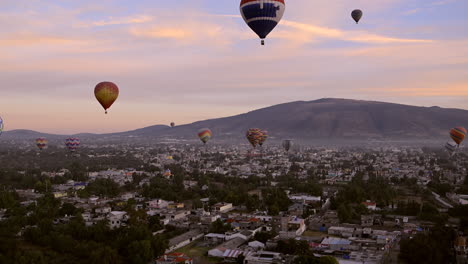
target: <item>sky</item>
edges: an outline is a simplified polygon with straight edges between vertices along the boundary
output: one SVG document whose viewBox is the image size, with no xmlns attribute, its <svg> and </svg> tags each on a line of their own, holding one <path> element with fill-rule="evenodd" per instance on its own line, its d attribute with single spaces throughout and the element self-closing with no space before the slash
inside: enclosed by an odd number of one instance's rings
<svg viewBox="0 0 468 264">
<path fill-rule="evenodd" d="M 282 21 L 268 37 L 264 47 L 240 17 L 238 0 L 182 0 L 172 1 L 150 0 L 0 0 L 0 115 L 4 121 L 6 130 L 29 129 L 51 133 L 71 134 L 85 132 L 99 133 L 125 131 L 157 124 L 184 124 L 206 119 L 235 115 L 276 104 L 301 100 L 307 101 L 323 98 L 343 98 L 382 101 L 424 106 L 435 106 L 468 109 L 468 0 L 339 0 L 327 1 L 305 0 L 286 0 L 286 10 Z M 94 86 L 101 81 L 112 81 L 120 87 L 120 96 L 107 115 L 94 97 Z M 363 10 L 364 15 L 359 25 L 355 24 L 349 14 L 356 8 Z"/>
</svg>

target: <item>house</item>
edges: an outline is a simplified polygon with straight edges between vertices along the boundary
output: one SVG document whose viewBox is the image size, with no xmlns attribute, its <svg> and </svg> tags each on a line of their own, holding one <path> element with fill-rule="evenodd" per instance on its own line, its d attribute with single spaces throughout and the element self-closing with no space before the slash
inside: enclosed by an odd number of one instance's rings
<svg viewBox="0 0 468 264">
<path fill-rule="evenodd" d="M 122 211 L 113 211 L 109 213 L 107 217 L 111 229 L 116 228 L 118 228 L 122 226 L 125 226 L 125 222 L 128 220 L 128 216 L 126 212 Z"/>
<path fill-rule="evenodd" d="M 214 211 L 218 213 L 225 213 L 232 210 L 233 208 L 233 207 L 232 203 L 218 203 L 214 205 Z"/>
<path fill-rule="evenodd" d="M 454 245 L 456 253 L 456 263 L 459 264 L 463 264 L 468 263 L 468 251 L 467 238 L 465 237 L 461 237 L 460 235 L 455 241 Z"/>
<path fill-rule="evenodd" d="M 161 199 L 157 199 L 153 200 L 146 202 L 146 206 L 150 208 L 151 209 L 160 209 L 167 208 L 167 207 L 169 204 L 169 202 Z"/>
<path fill-rule="evenodd" d="M 367 227 L 369 226 L 373 226 L 374 220 L 374 216 L 372 215 L 361 215 L 361 226 Z"/>
<path fill-rule="evenodd" d="M 102 207 L 100 208 L 96 208 L 95 211 L 96 214 L 108 214 L 112 211 L 111 207 Z"/>
<path fill-rule="evenodd" d="M 182 253 L 170 253 L 164 255 L 160 258 L 156 260 L 156 264 L 175 264 L 179 263 L 184 264 L 193 264 L 193 259 L 189 257 Z"/>
<path fill-rule="evenodd" d="M 328 248 L 332 250 L 346 250 L 350 247 L 351 243 L 351 241 L 346 239 L 340 238 L 331 237 L 327 237 L 323 239 L 320 245 L 320 247 L 324 248 Z"/>
<path fill-rule="evenodd" d="M 237 237 L 235 238 L 225 242 L 217 247 L 208 251 L 208 255 L 214 257 L 224 257 L 224 255 L 227 250 L 233 250 L 238 248 L 238 247 L 246 242 L 246 240 L 240 237 Z"/>
<path fill-rule="evenodd" d="M 253 242 L 249 242 L 248 245 L 250 247 L 257 250 L 262 249 L 266 248 L 265 247 L 265 244 L 261 242 L 257 241 L 251 241 Z"/>
<path fill-rule="evenodd" d="M 370 202 L 372 201 L 368 200 L 365 202 L 360 203 L 362 204 L 369 210 L 375 211 L 377 209 L 376 204 L 375 202 Z"/>
<path fill-rule="evenodd" d="M 203 237 L 203 233 L 199 230 L 192 230 L 173 238 L 169 240 L 169 247 L 166 251 L 166 253 L 168 253 L 178 249 L 185 246 L 198 239 L 202 237 Z"/>
</svg>

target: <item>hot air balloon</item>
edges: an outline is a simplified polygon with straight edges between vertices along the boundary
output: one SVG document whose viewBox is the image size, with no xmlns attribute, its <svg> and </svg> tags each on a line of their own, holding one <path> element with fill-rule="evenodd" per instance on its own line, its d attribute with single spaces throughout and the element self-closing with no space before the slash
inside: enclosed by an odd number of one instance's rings
<svg viewBox="0 0 468 264">
<path fill-rule="evenodd" d="M 262 134 L 258 143 L 260 146 L 264 146 L 263 145 L 267 139 L 268 137 L 268 132 L 266 130 L 262 130 L 261 132 Z"/>
<path fill-rule="evenodd" d="M 261 40 L 261 44 L 264 45 L 264 40 L 271 31 L 275 28 L 282 18 L 285 10 L 285 0 L 242 0 L 240 3 L 240 12 L 244 20 L 253 31 L 259 36 Z"/>
<path fill-rule="evenodd" d="M 203 143 L 206 144 L 211 138 L 212 137 L 212 133 L 210 129 L 206 128 L 203 128 L 198 131 L 198 136 Z"/>
<path fill-rule="evenodd" d="M 357 25 L 358 23 L 362 17 L 363 16 L 363 12 L 361 10 L 357 9 L 355 10 L 353 10 L 351 14 L 352 17 L 356 23 Z"/>
<path fill-rule="evenodd" d="M 80 139 L 76 138 L 67 138 L 65 142 L 66 147 L 72 152 L 74 152 L 80 145 Z"/>
<path fill-rule="evenodd" d="M 463 141 L 467 133 L 467 130 L 463 127 L 457 127 L 450 130 L 450 136 L 457 145 L 460 145 Z"/>
<path fill-rule="evenodd" d="M 175 123 L 173 122 L 171 122 L 170 125 L 171 127 L 175 127 Z"/>
<path fill-rule="evenodd" d="M 96 98 L 105 110 L 106 115 L 107 111 L 117 99 L 119 94 L 119 88 L 114 83 L 110 82 L 100 82 L 102 83 L 97 84 L 94 91 L 95 95 Z"/>
<path fill-rule="evenodd" d="M 39 149 L 40 150 L 47 148 L 48 142 L 49 141 L 45 138 L 37 138 L 36 141 L 36 145 Z"/>
<path fill-rule="evenodd" d="M 453 156 L 455 153 L 457 149 L 457 145 L 458 146 L 456 143 L 449 141 L 448 141 L 445 146 L 446 149 L 450 156 Z"/>
<path fill-rule="evenodd" d="M 250 144 L 255 148 L 259 144 L 261 140 L 263 135 L 261 130 L 257 128 L 250 128 L 246 133 L 246 137 Z"/>
<path fill-rule="evenodd" d="M 2 118 L 0 116 L 0 136 L 2 134 L 4 127 Z"/>
<path fill-rule="evenodd" d="M 168 178 L 172 176 L 172 173 L 170 169 L 166 169 L 164 173 L 163 174 L 164 177 Z"/>
<path fill-rule="evenodd" d="M 283 145 L 283 147 L 286 151 L 287 152 L 289 151 L 292 145 L 292 140 L 286 139 L 288 140 L 283 140 L 282 147 Z"/>
</svg>

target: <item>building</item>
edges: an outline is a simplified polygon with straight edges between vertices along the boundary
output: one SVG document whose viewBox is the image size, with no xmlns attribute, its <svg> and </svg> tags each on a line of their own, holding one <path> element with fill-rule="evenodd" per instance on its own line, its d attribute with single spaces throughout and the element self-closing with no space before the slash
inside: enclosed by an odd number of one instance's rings
<svg viewBox="0 0 468 264">
<path fill-rule="evenodd" d="M 192 230 L 169 240 L 169 247 L 166 251 L 166 253 L 168 253 L 178 249 L 185 246 L 198 239 L 202 237 L 203 237 L 203 233 L 199 230 Z"/>
<path fill-rule="evenodd" d="M 225 213 L 230 211 L 234 208 L 233 207 L 232 203 L 218 203 L 214 205 L 214 211 L 218 213 Z"/>
<path fill-rule="evenodd" d="M 208 251 L 208 255 L 214 257 L 224 257 L 226 251 L 229 250 L 234 250 L 238 248 L 238 247 L 246 242 L 246 240 L 240 237 L 237 237 L 235 238 L 225 242 L 217 247 Z"/>
<path fill-rule="evenodd" d="M 122 211 L 111 211 L 107 216 L 109 223 L 111 229 L 116 228 L 118 228 L 122 226 L 125 226 L 125 222 L 128 220 L 128 216 L 126 212 Z"/>
<path fill-rule="evenodd" d="M 189 257 L 182 253 L 168 253 L 170 254 L 166 254 L 160 258 L 156 260 L 156 264 L 175 264 L 179 263 L 184 264 L 193 264 L 193 259 Z"/>
<path fill-rule="evenodd" d="M 323 239 L 320 245 L 320 247 L 324 248 L 328 248 L 332 250 L 345 250 L 349 249 L 350 245 L 351 245 L 351 241 L 346 239 L 333 237 L 327 237 Z"/>
<path fill-rule="evenodd" d="M 244 260 L 244 264 L 276 264 L 283 263 L 283 258 L 281 254 L 282 253 L 263 251 L 259 252 L 257 252 L 247 256 Z"/>
<path fill-rule="evenodd" d="M 366 206 L 367 209 L 370 210 L 375 211 L 377 209 L 376 204 L 375 202 L 371 202 L 370 200 L 365 201 L 367 202 L 362 202 L 363 205 Z"/>
<path fill-rule="evenodd" d="M 456 263 L 459 264 L 464 264 L 468 263 L 468 251 L 467 238 L 465 237 L 461 237 L 461 236 L 457 238 L 454 244 L 455 249 L 456 253 Z"/>
</svg>

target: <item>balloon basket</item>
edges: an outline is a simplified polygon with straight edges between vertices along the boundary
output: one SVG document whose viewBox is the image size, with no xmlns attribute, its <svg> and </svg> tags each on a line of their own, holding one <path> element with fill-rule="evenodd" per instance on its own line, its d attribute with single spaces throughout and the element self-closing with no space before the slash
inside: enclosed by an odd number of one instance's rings
<svg viewBox="0 0 468 264">
<path fill-rule="evenodd" d="M 261 40 L 261 45 L 265 45 L 265 41 L 263 40 Z"/>
</svg>

